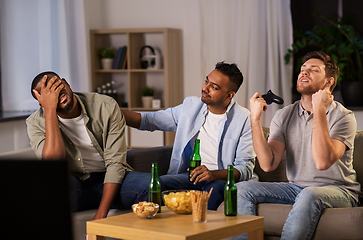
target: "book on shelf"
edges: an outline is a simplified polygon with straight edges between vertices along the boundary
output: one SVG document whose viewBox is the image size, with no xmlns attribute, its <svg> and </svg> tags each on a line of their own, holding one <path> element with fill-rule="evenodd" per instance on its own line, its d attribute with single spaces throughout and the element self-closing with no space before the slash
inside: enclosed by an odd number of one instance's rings
<svg viewBox="0 0 363 240">
<path fill-rule="evenodd" d="M 118 69 L 118 67 L 120 63 L 123 49 L 123 47 L 119 47 L 116 58 L 114 65 L 114 69 Z"/>
<path fill-rule="evenodd" d="M 125 60 L 123 64 L 123 68 L 121 69 L 127 69 L 127 58 L 125 58 Z"/>
<path fill-rule="evenodd" d="M 125 53 L 123 59 L 122 65 L 121 69 L 126 69 L 127 67 L 127 46 L 125 46 L 124 49 Z"/>
<path fill-rule="evenodd" d="M 123 64 L 124 60 L 126 57 L 127 46 L 126 46 L 122 47 L 122 49 L 121 57 L 118 67 L 118 69 L 122 69 Z"/>
</svg>

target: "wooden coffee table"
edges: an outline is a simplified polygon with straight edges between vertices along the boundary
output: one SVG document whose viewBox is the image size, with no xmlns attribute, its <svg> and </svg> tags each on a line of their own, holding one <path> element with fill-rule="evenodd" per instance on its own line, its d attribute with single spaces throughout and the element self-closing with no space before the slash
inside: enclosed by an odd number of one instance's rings
<svg viewBox="0 0 363 240">
<path fill-rule="evenodd" d="M 134 212 L 87 222 L 87 226 L 88 240 L 100 240 L 105 239 L 102 237 L 108 237 L 124 239 L 143 239 L 168 240 L 173 239 L 194 240 L 206 239 L 210 240 L 226 238 L 244 233 L 248 233 L 248 239 L 253 240 L 263 240 L 263 217 L 238 214 L 237 216 L 231 217 L 226 217 L 223 212 L 211 211 L 207 212 L 207 223 L 194 223 L 191 214 L 187 215 L 177 214 L 171 211 L 164 206 L 161 213 L 158 213 L 153 219 L 142 219 L 136 216 Z"/>
</svg>

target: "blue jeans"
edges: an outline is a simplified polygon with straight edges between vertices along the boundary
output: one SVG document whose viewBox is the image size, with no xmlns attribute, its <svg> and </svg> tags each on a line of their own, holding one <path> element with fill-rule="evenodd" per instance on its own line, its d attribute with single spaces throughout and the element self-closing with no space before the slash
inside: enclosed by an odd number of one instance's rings
<svg viewBox="0 0 363 240">
<path fill-rule="evenodd" d="M 224 187 L 227 181 L 223 180 L 216 180 L 212 182 L 203 181 L 196 184 L 195 186 L 193 182 L 188 180 L 188 172 L 174 175 L 164 175 L 159 177 L 165 186 L 166 190 L 177 190 L 181 189 L 192 190 L 209 191 L 213 187 L 212 193 L 208 202 L 208 210 L 217 210 L 218 206 L 224 201 Z"/>
<path fill-rule="evenodd" d="M 291 204 L 293 206 L 283 227 L 281 239 L 292 239 L 296 240 L 303 239 L 311 239 L 314 233 L 322 211 L 326 208 L 340 208 L 357 206 L 357 201 L 344 189 L 335 186 L 315 187 L 300 187 L 291 183 L 286 183 L 258 182 L 248 181 L 237 183 L 238 203 L 238 213 L 252 215 L 256 215 L 256 205 L 260 203 L 268 203 Z M 247 234 L 243 234 L 238 236 L 233 237 L 233 239 L 247 239 Z"/>
<path fill-rule="evenodd" d="M 90 174 L 90 178 L 82 181 L 72 175 L 70 180 L 71 190 L 70 194 L 72 211 L 79 211 L 98 208 L 102 197 L 105 172 L 96 172 Z M 148 188 L 151 178 L 151 173 L 134 172 L 126 172 L 126 174 L 119 191 L 115 198 L 112 208 L 123 209 L 131 209 L 132 204 L 148 200 Z"/>
</svg>

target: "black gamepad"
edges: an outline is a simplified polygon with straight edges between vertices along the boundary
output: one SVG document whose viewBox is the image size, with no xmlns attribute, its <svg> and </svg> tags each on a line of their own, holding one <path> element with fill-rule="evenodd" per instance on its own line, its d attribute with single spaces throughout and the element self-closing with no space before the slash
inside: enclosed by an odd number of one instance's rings
<svg viewBox="0 0 363 240">
<path fill-rule="evenodd" d="M 276 95 L 275 95 L 270 89 L 267 93 L 262 95 L 262 96 L 268 105 L 272 103 L 273 102 L 279 104 L 283 104 L 284 102 L 284 100 L 280 97 Z"/>
</svg>

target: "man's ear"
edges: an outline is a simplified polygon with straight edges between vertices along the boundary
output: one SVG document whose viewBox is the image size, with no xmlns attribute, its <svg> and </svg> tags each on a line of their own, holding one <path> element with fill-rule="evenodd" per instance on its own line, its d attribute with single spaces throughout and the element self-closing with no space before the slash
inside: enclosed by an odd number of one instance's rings
<svg viewBox="0 0 363 240">
<path fill-rule="evenodd" d="M 228 94 L 228 98 L 231 99 L 235 96 L 235 92 L 234 91 L 230 91 Z"/>
<path fill-rule="evenodd" d="M 36 100 L 40 101 L 38 99 L 40 95 L 40 92 L 36 89 L 34 89 L 32 90 L 36 98 Z"/>
<path fill-rule="evenodd" d="M 335 80 L 334 79 L 333 77 L 329 77 L 331 78 L 327 78 L 326 81 L 325 86 L 324 84 L 323 90 L 328 90 L 330 93 L 330 89 L 332 85 L 333 85 Z"/>
</svg>

